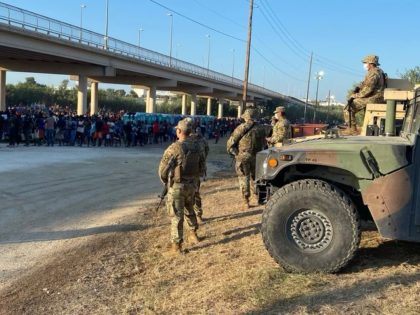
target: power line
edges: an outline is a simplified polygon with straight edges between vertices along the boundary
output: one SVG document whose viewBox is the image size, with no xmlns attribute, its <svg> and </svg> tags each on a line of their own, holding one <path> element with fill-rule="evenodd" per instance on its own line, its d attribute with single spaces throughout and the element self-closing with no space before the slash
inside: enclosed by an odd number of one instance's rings
<svg viewBox="0 0 420 315">
<path fill-rule="evenodd" d="M 182 17 L 190 21 L 203 27 L 211 30 L 224 36 L 243 42 L 247 42 L 245 40 L 226 33 L 204 24 L 187 16 L 172 9 L 162 4 L 161 4 L 154 0 L 148 0 L 151 2 L 169 11 L 173 12 L 173 13 Z"/>
<path fill-rule="evenodd" d="M 309 53 L 309 50 L 307 49 L 296 40 L 287 29 L 281 21 L 275 12 L 267 1 L 259 0 L 265 10 L 271 10 L 271 16 L 275 21 L 277 25 L 282 32 L 288 40 L 295 48 L 301 52 L 306 55 Z M 361 74 L 348 67 L 317 54 L 315 54 L 316 58 L 314 63 L 324 66 L 330 70 L 340 72 L 344 72 L 351 75 L 355 76 L 359 76 Z"/>
<path fill-rule="evenodd" d="M 169 11 L 190 21 L 203 27 L 211 30 L 224 36 L 234 39 L 243 43 L 247 43 L 246 42 L 245 40 L 216 29 L 203 23 L 202 23 L 191 18 L 160 3 L 154 0 L 148 0 L 151 2 Z M 281 73 L 295 80 L 299 81 L 303 81 L 285 72 L 278 67 L 265 56 L 253 45 L 252 44 L 252 49 L 274 68 Z"/>
</svg>

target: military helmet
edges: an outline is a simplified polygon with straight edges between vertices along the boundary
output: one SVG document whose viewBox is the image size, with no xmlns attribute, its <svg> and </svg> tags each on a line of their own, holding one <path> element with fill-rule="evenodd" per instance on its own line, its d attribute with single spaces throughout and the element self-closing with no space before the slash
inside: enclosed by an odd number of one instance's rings
<svg viewBox="0 0 420 315">
<path fill-rule="evenodd" d="M 247 108 L 244 113 L 243 113 L 241 117 L 246 120 L 252 119 L 253 120 L 258 119 L 258 110 L 255 108 Z"/>
<path fill-rule="evenodd" d="M 367 55 L 362 61 L 362 63 L 369 63 L 374 64 L 378 66 L 380 65 L 379 62 L 379 57 L 375 55 Z"/>
<path fill-rule="evenodd" d="M 192 123 L 191 119 L 187 118 L 186 118 L 179 121 L 176 127 L 176 129 L 178 129 L 184 132 L 191 132 L 192 130 Z"/>
<path fill-rule="evenodd" d="M 285 107 L 281 106 L 280 106 L 276 107 L 276 108 L 274 112 L 274 114 L 278 113 L 279 112 L 285 112 Z"/>
</svg>

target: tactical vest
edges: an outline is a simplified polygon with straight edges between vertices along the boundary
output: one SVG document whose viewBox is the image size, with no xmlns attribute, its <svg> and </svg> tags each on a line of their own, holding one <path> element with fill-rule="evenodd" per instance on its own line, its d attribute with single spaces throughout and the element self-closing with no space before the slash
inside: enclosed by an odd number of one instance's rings
<svg viewBox="0 0 420 315">
<path fill-rule="evenodd" d="M 202 160 L 201 157 L 202 152 L 199 144 L 197 141 L 187 140 L 179 143 L 181 151 L 181 163 L 176 166 L 174 174 L 174 182 L 180 183 L 185 182 L 189 182 L 195 179 L 200 176 L 201 172 L 202 165 L 200 165 Z"/>
</svg>

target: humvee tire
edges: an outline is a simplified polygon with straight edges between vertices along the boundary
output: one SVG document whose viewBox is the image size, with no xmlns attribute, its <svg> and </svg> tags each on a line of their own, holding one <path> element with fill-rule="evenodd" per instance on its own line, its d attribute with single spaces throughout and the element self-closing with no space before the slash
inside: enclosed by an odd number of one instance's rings
<svg viewBox="0 0 420 315">
<path fill-rule="evenodd" d="M 296 181 L 286 185 L 275 192 L 268 202 L 263 214 L 262 225 L 262 236 L 267 249 L 276 262 L 282 266 L 286 271 L 303 273 L 316 272 L 329 273 L 336 272 L 350 261 L 358 248 L 360 241 L 360 224 L 358 212 L 350 198 L 341 190 L 325 181 L 313 179 L 305 179 Z"/>
</svg>

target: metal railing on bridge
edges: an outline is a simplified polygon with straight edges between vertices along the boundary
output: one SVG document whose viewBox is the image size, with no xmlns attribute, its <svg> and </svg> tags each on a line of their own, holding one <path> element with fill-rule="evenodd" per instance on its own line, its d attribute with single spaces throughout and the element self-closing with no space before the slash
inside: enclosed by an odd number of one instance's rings
<svg viewBox="0 0 420 315">
<path fill-rule="evenodd" d="M 85 45 L 132 58 L 170 68 L 209 79 L 238 87 L 243 87 L 243 81 L 233 77 L 195 65 L 191 63 L 187 62 L 138 46 L 82 28 L 26 10 L 0 2 L 0 24 L 6 24 L 9 26 L 32 31 L 53 37 L 59 39 Z M 273 97 L 285 97 L 278 93 L 250 83 L 248 86 L 249 91 L 254 92 Z"/>
</svg>

